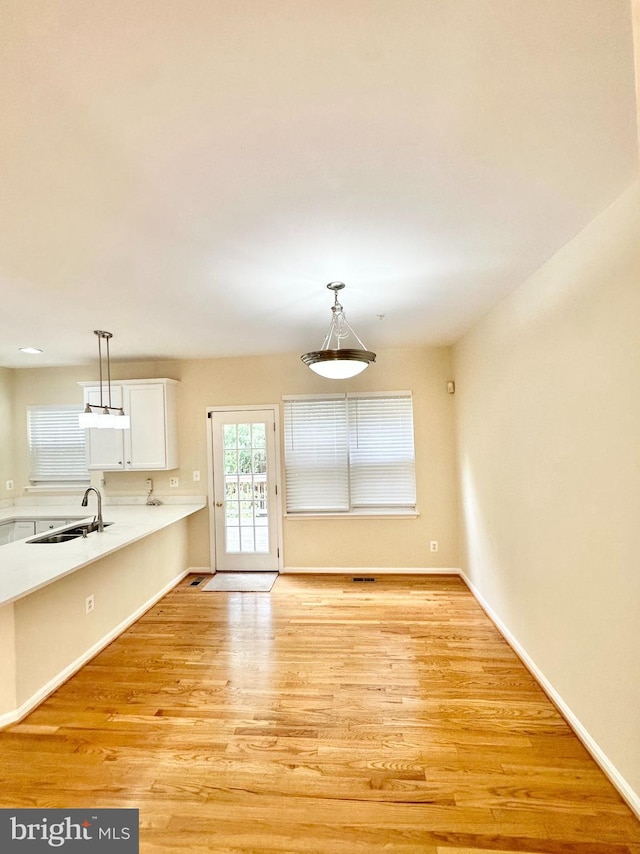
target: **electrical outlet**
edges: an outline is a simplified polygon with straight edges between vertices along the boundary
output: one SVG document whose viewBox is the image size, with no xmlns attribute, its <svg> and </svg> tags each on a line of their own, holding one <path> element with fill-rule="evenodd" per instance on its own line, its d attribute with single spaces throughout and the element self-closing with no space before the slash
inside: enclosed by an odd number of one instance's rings
<svg viewBox="0 0 640 854">
<path fill-rule="evenodd" d="M 201 477 L 200 476 L 200 471 L 198 470 L 194 470 L 193 473 L 193 481 L 196 482 L 200 481 Z"/>
<path fill-rule="evenodd" d="M 177 477 L 170 477 L 169 481 L 169 485 L 171 488 L 175 488 L 179 487 L 179 478 Z"/>
<path fill-rule="evenodd" d="M 88 614 L 94 610 L 95 604 L 94 598 L 94 594 L 89 595 L 91 596 L 86 597 L 85 602 L 85 613 Z"/>
<path fill-rule="evenodd" d="M 151 478 L 147 478 L 146 481 L 146 488 L 148 492 L 152 492 L 153 490 L 153 481 Z"/>
<path fill-rule="evenodd" d="M 438 552 L 438 541 L 430 541 L 430 551 L 433 552 Z"/>
<path fill-rule="evenodd" d="M 12 480 L 7 480 L 6 483 L 6 490 L 9 491 L 13 490 L 14 488 L 14 481 Z"/>
</svg>

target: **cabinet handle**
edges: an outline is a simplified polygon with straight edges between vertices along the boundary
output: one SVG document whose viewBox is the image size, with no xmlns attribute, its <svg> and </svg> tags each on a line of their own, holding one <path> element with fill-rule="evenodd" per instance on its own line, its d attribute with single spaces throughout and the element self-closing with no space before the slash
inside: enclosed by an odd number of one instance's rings
<svg viewBox="0 0 640 854">
<path fill-rule="evenodd" d="M 127 460 L 127 465 L 131 465 L 131 461 L 129 460 Z"/>
</svg>

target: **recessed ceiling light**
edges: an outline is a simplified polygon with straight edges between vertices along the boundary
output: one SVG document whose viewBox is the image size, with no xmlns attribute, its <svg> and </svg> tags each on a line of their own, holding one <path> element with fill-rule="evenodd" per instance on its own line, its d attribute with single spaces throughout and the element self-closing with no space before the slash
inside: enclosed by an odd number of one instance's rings
<svg viewBox="0 0 640 854">
<path fill-rule="evenodd" d="M 24 348 L 19 348 L 22 353 L 29 354 L 38 355 L 36 354 L 40 354 L 44 351 L 42 349 L 33 347 L 22 347 Z"/>
</svg>

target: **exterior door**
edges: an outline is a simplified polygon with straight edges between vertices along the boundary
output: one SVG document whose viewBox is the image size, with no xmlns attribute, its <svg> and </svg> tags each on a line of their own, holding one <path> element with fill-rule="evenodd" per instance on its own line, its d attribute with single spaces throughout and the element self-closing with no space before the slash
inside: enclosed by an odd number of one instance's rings
<svg viewBox="0 0 640 854">
<path fill-rule="evenodd" d="M 275 417 L 274 408 L 211 411 L 210 416 L 212 423 L 213 503 L 213 520 L 215 547 L 215 565 L 217 571 L 277 571 L 279 567 L 279 523 L 277 507 L 277 471 Z"/>
</svg>

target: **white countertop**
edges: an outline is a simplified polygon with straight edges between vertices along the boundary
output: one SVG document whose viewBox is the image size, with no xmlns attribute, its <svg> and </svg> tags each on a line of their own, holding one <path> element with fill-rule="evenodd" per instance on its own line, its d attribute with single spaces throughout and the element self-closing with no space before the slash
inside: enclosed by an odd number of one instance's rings
<svg viewBox="0 0 640 854">
<path fill-rule="evenodd" d="M 191 504 L 164 504 L 159 506 L 110 504 L 103 505 L 103 521 L 113 523 L 102 532 L 91 533 L 86 539 L 81 537 L 67 542 L 52 544 L 29 543 L 23 540 L 0 546 L 0 606 L 9 603 L 25 596 L 107 555 L 131 544 L 206 507 L 205 499 L 195 499 Z M 21 506 L 0 509 L 0 521 L 22 518 L 54 518 L 71 519 L 79 516 L 84 511 L 77 503 Z M 93 520 L 94 511 L 82 519 Z M 61 521 L 60 528 L 72 527 Z"/>
</svg>

